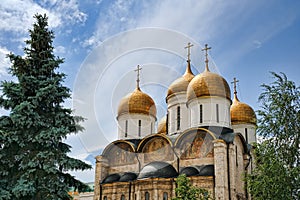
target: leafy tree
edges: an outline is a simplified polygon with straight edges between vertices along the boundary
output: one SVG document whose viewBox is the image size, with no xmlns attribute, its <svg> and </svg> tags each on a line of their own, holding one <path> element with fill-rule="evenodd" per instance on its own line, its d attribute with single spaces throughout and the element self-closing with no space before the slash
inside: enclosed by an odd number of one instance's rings
<svg viewBox="0 0 300 200">
<path fill-rule="evenodd" d="M 278 74 L 271 72 L 275 81 L 269 85 L 263 84 L 263 91 L 259 98 L 262 105 L 260 110 L 258 111 L 259 119 L 258 134 L 263 137 L 263 141 L 261 144 L 257 144 L 254 152 L 255 156 L 256 167 L 253 171 L 247 178 L 250 192 L 255 199 L 300 199 L 300 169 L 299 165 L 300 153 L 299 147 L 300 137 L 300 88 L 293 82 L 288 80 L 285 74 Z"/>
<path fill-rule="evenodd" d="M 207 200 L 211 199 L 208 191 L 204 189 L 193 186 L 192 186 L 190 181 L 189 178 L 187 178 L 185 174 L 181 174 L 183 175 L 179 175 L 176 180 L 177 188 L 175 189 L 176 197 L 172 199 L 175 200 Z"/>
<path fill-rule="evenodd" d="M 9 111 L 9 116 L 0 116 L 0 199 L 70 199 L 67 193 L 70 187 L 74 187 L 78 189 L 85 189 L 87 186 L 66 172 L 72 170 L 82 170 L 89 169 L 90 166 L 79 160 L 72 158 L 67 155 L 70 151 L 72 147 L 62 142 L 66 138 L 68 134 L 75 133 L 78 127 L 78 122 L 83 118 L 74 116 L 71 110 L 63 107 L 64 100 L 70 97 L 70 90 L 62 84 L 66 75 L 57 71 L 60 64 L 63 63 L 63 59 L 56 57 L 53 52 L 54 48 L 52 44 L 54 37 L 54 33 L 48 30 L 48 18 L 44 15 L 35 14 L 36 21 L 33 25 L 33 29 L 29 31 L 31 38 L 25 41 L 27 45 L 24 49 L 25 56 L 10 54 L 9 57 L 12 63 L 10 68 L 10 72 L 17 80 L 16 82 L 10 81 L 5 81 L 1 83 L 2 94 L 0 98 L 0 106 Z"/>
</svg>

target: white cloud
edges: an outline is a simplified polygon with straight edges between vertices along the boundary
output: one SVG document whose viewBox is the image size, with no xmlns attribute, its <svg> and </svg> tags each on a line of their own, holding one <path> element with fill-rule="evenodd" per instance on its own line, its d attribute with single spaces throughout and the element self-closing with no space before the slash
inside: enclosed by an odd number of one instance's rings
<svg viewBox="0 0 300 200">
<path fill-rule="evenodd" d="M 66 52 L 66 51 L 65 47 L 61 46 L 56 46 L 54 49 L 54 53 L 57 54 L 55 53 L 60 54 L 65 54 Z"/>
<path fill-rule="evenodd" d="M 59 18 L 63 20 L 63 22 L 72 24 L 75 23 L 83 23 L 85 22 L 87 18 L 87 14 L 86 14 L 79 10 L 79 4 L 77 0 L 66 0 L 62 1 L 52 0 L 44 0 L 43 2 L 42 0 L 42 5 L 49 8 L 49 9 L 56 14 Z"/>
<path fill-rule="evenodd" d="M 99 13 L 98 21 L 96 23 L 96 29 L 93 34 L 81 44 L 85 47 L 89 46 L 94 47 L 98 46 L 103 40 L 112 35 L 128 29 L 136 27 L 136 21 L 139 14 L 135 15 L 132 9 L 135 4 L 133 0 L 117 0 L 115 1 L 111 1 L 112 3 L 108 5 L 104 12 Z M 143 1 L 140 1 L 139 4 L 143 4 Z"/>
<path fill-rule="evenodd" d="M 49 0 L 42 1 L 41 5 L 35 2 L 28 0 L 2 0 L 0 4 L 0 18 L 1 22 L 0 27 L 1 30 L 8 31 L 16 33 L 27 33 L 27 31 L 31 26 L 34 21 L 33 17 L 35 13 L 47 14 L 49 18 L 49 27 L 56 27 L 78 23 L 83 23 L 87 20 L 87 15 L 79 10 L 78 3 L 76 0 L 61 1 Z"/>
<path fill-rule="evenodd" d="M 10 51 L 5 48 L 6 47 L 1 47 L 0 45 L 0 77 L 2 76 L 6 76 L 7 74 L 7 70 L 8 68 L 11 64 L 9 58 L 7 58 L 7 54 L 11 53 L 9 52 Z"/>
<path fill-rule="evenodd" d="M 43 8 L 37 4 L 31 1 L 27 0 L 22 1 L 20 0 L 3 0 L 2 2 L 1 0 L 0 11 L 0 18 L 1 22 L 0 27 L 1 30 L 10 31 L 16 33 L 26 33 L 29 28 L 32 24 L 34 22 L 33 15 L 37 13 L 46 13 L 49 17 L 49 23 L 52 27 L 56 27 L 60 25 L 61 21 L 59 17 L 52 12 L 48 10 Z"/>
</svg>

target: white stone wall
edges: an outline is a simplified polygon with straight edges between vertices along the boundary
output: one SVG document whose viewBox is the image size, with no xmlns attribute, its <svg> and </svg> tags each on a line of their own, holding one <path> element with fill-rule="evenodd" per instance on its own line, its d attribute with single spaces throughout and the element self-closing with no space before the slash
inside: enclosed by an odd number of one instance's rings
<svg viewBox="0 0 300 200">
<path fill-rule="evenodd" d="M 123 114 L 118 117 L 118 139 L 140 139 L 155 132 L 155 126 L 156 118 L 152 116 L 143 114 L 126 113 L 128 114 Z M 140 136 L 139 134 L 139 120 L 141 120 L 141 127 Z M 127 122 L 127 137 L 125 136 L 126 128 L 126 120 Z"/>
<path fill-rule="evenodd" d="M 220 200 L 225 200 L 229 199 L 228 186 L 228 178 L 227 151 L 227 144 L 222 140 L 216 139 L 218 140 L 214 140 L 214 158 L 215 178 L 215 197 L 213 198 Z"/>
<path fill-rule="evenodd" d="M 188 104 L 188 108 L 190 111 L 190 113 L 191 127 L 208 126 L 217 126 L 231 128 L 230 109 L 231 102 L 227 99 L 219 97 L 202 97 L 200 98 L 191 100 Z M 202 105 L 202 119 L 203 119 L 201 124 L 200 122 L 200 105 Z M 218 105 L 218 115 L 219 120 L 217 120 L 217 103 Z"/>
<path fill-rule="evenodd" d="M 235 133 L 240 133 L 242 134 L 246 141 L 247 142 L 250 144 L 254 142 L 256 142 L 256 126 L 252 124 L 239 124 L 237 125 L 232 125 L 232 127 Z M 246 128 L 247 130 L 247 137 L 246 134 Z"/>
<path fill-rule="evenodd" d="M 186 105 L 186 93 L 185 92 L 179 93 L 178 93 L 175 95 L 170 96 L 167 102 L 168 106 L 168 134 L 172 134 L 185 131 L 187 129 L 190 127 L 189 118 L 189 113 L 188 109 Z M 180 108 L 180 127 L 181 128 L 177 129 L 177 109 L 178 105 Z"/>
</svg>

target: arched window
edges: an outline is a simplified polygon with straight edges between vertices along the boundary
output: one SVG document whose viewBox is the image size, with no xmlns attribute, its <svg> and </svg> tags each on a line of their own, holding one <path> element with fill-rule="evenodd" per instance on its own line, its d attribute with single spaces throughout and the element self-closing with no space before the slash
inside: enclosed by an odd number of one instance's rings
<svg viewBox="0 0 300 200">
<path fill-rule="evenodd" d="M 125 139 L 128 135 L 128 120 L 126 120 L 125 123 Z"/>
<path fill-rule="evenodd" d="M 216 120 L 218 124 L 219 122 L 219 104 L 216 104 Z"/>
<path fill-rule="evenodd" d="M 138 120 L 138 135 L 140 138 L 141 134 L 141 120 Z"/>
<path fill-rule="evenodd" d="M 238 153 L 237 146 L 235 146 L 236 156 L 236 166 L 238 166 Z"/>
<path fill-rule="evenodd" d="M 125 200 L 125 196 L 123 194 L 121 197 L 121 200 Z"/>
<path fill-rule="evenodd" d="M 245 137 L 247 144 L 248 142 L 248 131 L 246 127 L 245 129 Z"/>
<path fill-rule="evenodd" d="M 103 200 L 107 200 L 107 196 L 104 196 Z"/>
<path fill-rule="evenodd" d="M 150 196 L 149 192 L 145 192 L 145 200 L 150 200 Z"/>
<path fill-rule="evenodd" d="M 199 119 L 200 123 L 203 123 L 203 106 L 201 103 L 200 108 L 200 113 L 199 111 L 200 117 L 200 121 Z"/>
<path fill-rule="evenodd" d="M 177 109 L 177 130 L 180 130 L 180 106 L 178 106 Z"/>
<path fill-rule="evenodd" d="M 163 194 L 163 200 L 168 200 L 168 194 L 169 193 L 165 192 Z"/>
</svg>

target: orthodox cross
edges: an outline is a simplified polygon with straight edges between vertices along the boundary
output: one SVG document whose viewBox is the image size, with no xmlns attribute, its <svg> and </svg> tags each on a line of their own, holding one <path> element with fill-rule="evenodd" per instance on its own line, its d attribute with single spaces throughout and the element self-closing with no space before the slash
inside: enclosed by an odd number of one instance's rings
<svg viewBox="0 0 300 200">
<path fill-rule="evenodd" d="M 136 71 L 137 73 L 137 81 L 136 79 L 137 85 L 138 90 L 139 88 L 140 76 L 140 72 L 142 68 L 138 65 L 137 64 L 137 69 L 133 71 Z"/>
<path fill-rule="evenodd" d="M 212 47 L 208 47 L 208 44 L 205 44 L 205 48 L 202 49 L 202 51 L 205 51 L 205 55 L 206 59 L 205 60 L 206 66 L 206 70 L 209 71 L 208 68 L 208 60 L 209 62 L 208 57 L 208 50 L 212 49 L 210 48 Z"/>
<path fill-rule="evenodd" d="M 238 94 L 237 93 L 236 87 L 238 81 L 239 82 L 239 80 L 237 80 L 234 76 L 234 78 L 233 82 L 230 82 L 234 84 L 234 94 Z"/>
<path fill-rule="evenodd" d="M 188 61 L 190 61 L 190 48 L 194 46 L 194 45 L 189 42 L 188 42 L 187 46 L 183 48 L 188 49 L 188 55 L 187 53 Z"/>
</svg>

